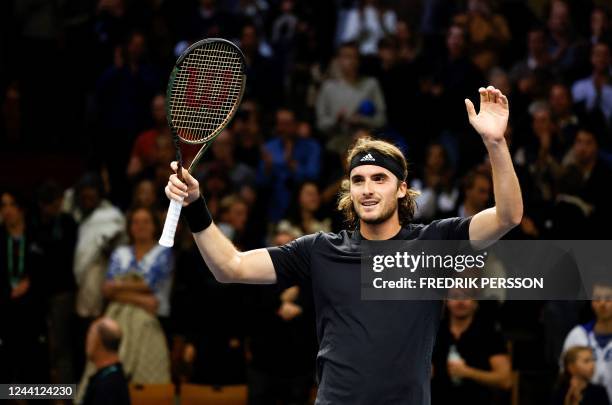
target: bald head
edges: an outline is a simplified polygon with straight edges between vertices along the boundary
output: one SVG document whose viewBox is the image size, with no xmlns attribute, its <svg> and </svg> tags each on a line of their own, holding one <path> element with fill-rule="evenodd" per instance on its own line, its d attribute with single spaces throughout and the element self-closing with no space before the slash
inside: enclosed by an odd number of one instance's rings
<svg viewBox="0 0 612 405">
<path fill-rule="evenodd" d="M 121 342 L 122 334 L 121 330 L 117 322 L 110 318 L 104 317 L 97 321 L 97 331 L 102 348 L 110 352 L 117 352 L 119 348 Z"/>
</svg>

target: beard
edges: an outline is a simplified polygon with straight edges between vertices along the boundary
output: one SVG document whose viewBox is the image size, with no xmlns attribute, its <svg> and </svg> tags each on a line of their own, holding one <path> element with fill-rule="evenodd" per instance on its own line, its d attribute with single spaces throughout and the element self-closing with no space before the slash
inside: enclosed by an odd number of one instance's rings
<svg viewBox="0 0 612 405">
<path fill-rule="evenodd" d="M 360 220 L 369 225 L 378 225 L 384 223 L 392 217 L 397 209 L 397 199 L 395 204 L 391 204 L 384 206 L 382 212 L 377 217 L 365 219 L 358 216 Z"/>
</svg>

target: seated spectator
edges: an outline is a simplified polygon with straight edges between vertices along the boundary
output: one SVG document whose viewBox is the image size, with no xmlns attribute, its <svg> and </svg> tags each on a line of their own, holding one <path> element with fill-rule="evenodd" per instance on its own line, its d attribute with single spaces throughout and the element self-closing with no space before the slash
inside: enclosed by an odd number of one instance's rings
<svg viewBox="0 0 612 405">
<path fill-rule="evenodd" d="M 135 207 L 140 207 L 155 208 L 157 205 L 158 196 L 157 195 L 157 191 L 155 188 L 155 183 L 151 180 L 147 179 L 143 179 L 136 184 L 134 188 L 133 196 L 131 205 Z"/>
<path fill-rule="evenodd" d="M 421 179 L 414 179 L 411 183 L 411 188 L 415 190 L 420 191 L 420 195 L 416 198 L 417 208 L 414 218 L 420 221 L 428 222 L 436 218 L 445 217 L 449 216 L 457 207 L 459 195 L 459 191 L 454 183 L 453 170 L 446 150 L 442 144 L 438 143 L 432 143 L 427 149 L 425 165 Z"/>
<path fill-rule="evenodd" d="M 503 48 L 511 39 L 511 34 L 507 23 L 503 15 L 497 14 L 492 10 L 492 5 L 490 0 L 469 0 L 467 6 L 467 11 L 454 17 L 454 23 L 465 26 L 469 34 L 471 42 L 470 52 L 472 61 L 483 73 L 487 73 L 490 69 L 498 64 Z"/>
<path fill-rule="evenodd" d="M 366 126 L 371 129 L 381 128 L 386 122 L 386 107 L 383 94 L 377 80 L 373 78 L 359 76 L 359 55 L 357 46 L 353 41 L 340 46 L 337 53 L 337 62 L 339 70 L 339 77 L 334 79 L 330 78 L 323 82 L 316 103 L 317 128 L 329 137 L 341 137 L 328 147 L 339 153 L 346 150 L 350 140 L 346 139 L 353 126 Z"/>
<path fill-rule="evenodd" d="M 290 209 L 288 218 L 279 222 L 278 229 L 294 234 L 304 235 L 311 234 L 318 232 L 331 232 L 331 219 L 323 217 L 320 211 L 321 205 L 321 195 L 317 183 L 310 181 L 306 181 L 299 186 L 297 193 L 297 198 Z"/>
<path fill-rule="evenodd" d="M 566 350 L 563 356 L 563 373 L 561 377 L 560 382 L 553 395 L 553 399 L 550 405 L 609 405 L 609 399 L 605 388 L 600 385 L 594 384 L 590 382 L 595 372 L 595 361 L 593 355 L 593 350 L 587 346 L 573 346 Z"/>
<path fill-rule="evenodd" d="M 235 136 L 230 129 L 225 129 L 222 133 L 217 136 L 211 147 L 212 154 L 214 159 L 210 164 L 202 165 L 196 169 L 196 177 L 204 177 L 204 175 L 211 164 L 225 171 L 229 177 L 231 184 L 232 192 L 239 192 L 244 187 L 249 187 L 254 188 L 256 177 L 255 171 L 247 165 L 236 158 L 235 147 Z"/>
<path fill-rule="evenodd" d="M 165 99 L 165 95 L 156 95 L 151 102 L 151 110 L 153 121 L 153 127 L 139 134 L 133 145 L 131 154 L 127 169 L 127 176 L 134 177 L 143 172 L 151 171 L 157 162 L 157 136 L 165 136 L 170 139 L 171 134 L 167 123 Z"/>
<path fill-rule="evenodd" d="M 359 52 L 363 55 L 376 55 L 379 40 L 386 36 L 396 33 L 397 18 L 396 13 L 389 8 L 382 7 L 378 0 L 359 0 L 347 13 L 340 37 L 341 42 L 357 41 L 359 48 Z"/>
<path fill-rule="evenodd" d="M 612 363 L 610 360 L 610 353 L 612 349 L 612 288 L 607 284 L 595 284 L 593 288 L 593 298 L 591 302 L 591 306 L 595 315 L 595 320 L 585 324 L 576 326 L 570 331 L 565 340 L 563 347 L 563 355 L 574 346 L 586 346 L 592 349 L 595 360 L 595 370 L 590 379 L 591 383 L 603 385 L 607 389 L 608 398 L 612 397 Z"/>
<path fill-rule="evenodd" d="M 248 246 L 247 238 L 250 236 L 246 234 L 246 227 L 249 213 L 249 209 L 245 201 L 240 197 L 234 194 L 225 197 L 220 201 L 218 217 L 219 228 L 223 234 L 242 250 Z"/>
<path fill-rule="evenodd" d="M 524 59 L 515 63 L 511 70 L 510 75 L 514 84 L 520 94 L 541 94 L 547 82 L 550 78 L 553 69 L 552 58 L 547 49 L 547 34 L 545 29 L 541 27 L 535 27 L 528 31 L 527 40 L 527 54 Z"/>
<path fill-rule="evenodd" d="M 487 208 L 490 204 L 492 193 L 492 181 L 489 173 L 481 170 L 476 170 L 469 173 L 464 177 L 463 192 L 464 194 L 462 202 L 460 203 L 456 214 L 460 217 L 466 217 L 474 215 Z"/>
<path fill-rule="evenodd" d="M 108 318 L 100 318 L 91 324 L 87 335 L 86 348 L 87 358 L 95 365 L 96 371 L 90 378 L 88 382 L 82 405 L 127 405 L 131 404 L 128 387 L 128 381 L 124 373 L 118 353 L 122 338 L 121 329 L 115 320 Z"/>
<path fill-rule="evenodd" d="M 573 68 L 576 61 L 576 46 L 572 24 L 570 5 L 567 0 L 554 0 L 550 2 L 547 26 L 549 34 L 548 43 L 548 51 L 551 56 L 553 62 L 561 72 L 566 72 Z"/>
<path fill-rule="evenodd" d="M 440 324 L 432 359 L 433 364 L 432 391 L 432 405 L 442 404 L 473 405 L 491 405 L 493 396 L 493 389 L 509 390 L 512 385 L 511 372 L 511 363 L 503 336 L 489 322 L 485 322 L 477 316 L 478 302 L 474 300 L 451 300 L 447 301 L 447 318 Z"/>
<path fill-rule="evenodd" d="M 270 190 L 270 198 L 268 212 L 269 221 L 275 223 L 284 217 L 291 201 L 291 191 L 295 185 L 305 180 L 312 180 L 318 178 L 320 171 L 321 150 L 319 144 L 314 139 L 302 138 L 297 136 L 295 113 L 288 109 L 278 109 L 276 116 L 276 132 L 274 137 L 264 145 L 258 178 L 259 183 Z"/>
<path fill-rule="evenodd" d="M 571 146 L 579 124 L 579 119 L 576 113 L 574 112 L 572 96 L 570 89 L 564 83 L 556 83 L 551 86 L 549 93 L 548 100 L 554 124 L 558 130 L 560 135 L 561 149 L 565 151 Z"/>
<path fill-rule="evenodd" d="M 593 45 L 591 53 L 591 63 L 593 67 L 592 76 L 577 81 L 572 87 L 572 93 L 574 102 L 584 104 L 586 110 L 591 113 L 596 113 L 603 114 L 608 128 L 612 128 L 612 82 L 611 78 L 612 62 L 609 44 L 601 42 L 597 44 Z"/>
</svg>

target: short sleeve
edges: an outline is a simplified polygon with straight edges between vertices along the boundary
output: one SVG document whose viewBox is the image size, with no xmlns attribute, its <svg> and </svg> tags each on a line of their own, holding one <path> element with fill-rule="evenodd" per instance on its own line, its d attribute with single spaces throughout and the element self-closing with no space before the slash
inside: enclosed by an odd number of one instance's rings
<svg viewBox="0 0 612 405">
<path fill-rule="evenodd" d="M 487 355 L 490 357 L 496 355 L 504 354 L 508 354 L 506 343 L 502 335 L 499 331 L 493 329 L 490 334 L 489 338 L 486 339 L 484 343 L 486 344 Z"/>
<path fill-rule="evenodd" d="M 301 237 L 281 246 L 267 248 L 273 263 L 276 274 L 278 286 L 282 289 L 288 288 L 294 285 L 298 285 L 310 280 L 311 273 L 310 269 L 311 257 L 312 252 L 318 233 Z"/>
<path fill-rule="evenodd" d="M 431 223 L 424 228 L 422 232 L 427 236 L 427 239 L 440 240 L 469 240 L 469 225 L 473 216 L 468 217 L 455 217 L 432 221 Z"/>
</svg>

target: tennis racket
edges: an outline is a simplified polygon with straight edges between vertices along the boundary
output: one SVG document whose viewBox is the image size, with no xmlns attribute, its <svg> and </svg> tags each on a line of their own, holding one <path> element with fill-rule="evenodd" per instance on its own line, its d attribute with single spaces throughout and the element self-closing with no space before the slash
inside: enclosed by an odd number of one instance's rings
<svg viewBox="0 0 612 405">
<path fill-rule="evenodd" d="M 190 46 L 177 60 L 169 79 L 166 101 L 166 114 L 176 152 L 176 158 L 179 167 L 177 173 L 179 179 L 183 181 L 182 174 L 183 159 L 180 144 L 202 145 L 187 169 L 190 172 L 218 134 L 226 127 L 237 110 L 244 92 L 246 81 L 244 56 L 239 48 L 229 41 L 217 37 L 199 41 Z M 183 202 L 171 199 L 162 234 L 159 244 L 167 247 L 173 246 L 175 233 Z"/>
</svg>

